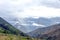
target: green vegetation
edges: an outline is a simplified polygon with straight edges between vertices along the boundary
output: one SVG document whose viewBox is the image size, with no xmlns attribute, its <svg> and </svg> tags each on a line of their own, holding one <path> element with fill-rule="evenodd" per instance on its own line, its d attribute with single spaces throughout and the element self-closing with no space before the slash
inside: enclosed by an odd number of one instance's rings
<svg viewBox="0 0 60 40">
<path fill-rule="evenodd" d="M 32 40 L 32 38 L 31 38 L 27 35 L 14 27 L 10 24 L 0 17 L 0 40 Z"/>
<path fill-rule="evenodd" d="M 10 24 L 0 17 L 0 40 L 39 40 L 41 39 L 33 38 L 32 38 L 19 30 L 14 27 Z"/>
<path fill-rule="evenodd" d="M 27 38 L 28 36 L 24 33 L 14 27 L 10 24 L 0 17 L 0 40 L 27 40 Z"/>
<path fill-rule="evenodd" d="M 18 35 L 6 34 L 0 33 L 0 40 L 27 40 L 26 37 L 18 36 Z"/>
<path fill-rule="evenodd" d="M 0 30 L 1 28 L 4 29 L 7 33 L 14 34 L 18 34 L 22 31 L 20 31 L 14 27 L 6 21 L 0 17 Z"/>
</svg>

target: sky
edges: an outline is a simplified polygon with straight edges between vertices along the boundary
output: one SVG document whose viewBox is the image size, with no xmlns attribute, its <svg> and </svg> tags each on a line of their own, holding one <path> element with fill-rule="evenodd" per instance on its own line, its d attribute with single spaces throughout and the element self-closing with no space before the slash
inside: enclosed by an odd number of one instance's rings
<svg viewBox="0 0 60 40">
<path fill-rule="evenodd" d="M 60 17 L 60 0 L 0 0 L 0 17 L 14 17 L 12 16 L 17 17 L 49 17 L 47 18 L 54 17 Z"/>
</svg>

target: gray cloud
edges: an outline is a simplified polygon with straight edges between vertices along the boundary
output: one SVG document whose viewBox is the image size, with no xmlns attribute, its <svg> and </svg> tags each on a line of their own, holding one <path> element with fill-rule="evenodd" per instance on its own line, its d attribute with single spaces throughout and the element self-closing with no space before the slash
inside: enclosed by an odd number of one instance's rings
<svg viewBox="0 0 60 40">
<path fill-rule="evenodd" d="M 21 4 L 19 5 L 20 4 L 16 5 L 12 3 L 11 2 L 10 4 L 11 0 L 7 1 L 9 0 L 4 0 L 6 1 L 3 0 L 3 1 L 2 5 L 0 2 L 0 17 L 3 16 L 1 17 L 9 16 L 13 16 L 19 13 L 24 11 L 24 7 L 25 9 L 31 6 L 33 7 L 34 6 L 41 6 L 42 5 L 55 8 L 60 8 L 60 0 L 34 0 L 30 3 Z M 15 0 L 13 0 L 13 1 L 14 1 Z"/>
<path fill-rule="evenodd" d="M 17 12 L 21 12 L 22 10 L 23 9 L 19 6 L 21 5 L 17 6 L 15 5 L 10 3 L 6 0 L 6 1 L 3 0 L 1 4 L 0 2 L 0 17 L 7 17 L 14 16 Z M 0 1 L 1 1 L 2 0 L 0 0 Z"/>
<path fill-rule="evenodd" d="M 60 8 L 60 0 L 42 0 L 41 3 L 43 5 L 50 7 L 56 8 Z"/>
</svg>

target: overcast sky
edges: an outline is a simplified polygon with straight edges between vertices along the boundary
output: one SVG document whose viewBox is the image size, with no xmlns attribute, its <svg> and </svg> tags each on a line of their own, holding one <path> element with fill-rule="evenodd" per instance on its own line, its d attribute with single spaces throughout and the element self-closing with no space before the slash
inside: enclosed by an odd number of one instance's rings
<svg viewBox="0 0 60 40">
<path fill-rule="evenodd" d="M 59 18 L 60 14 L 60 0 L 0 0 L 0 16 L 3 17 L 8 17 L 6 16 L 11 17 L 11 16 L 18 17 L 32 17 L 30 16 L 35 17 L 57 17 L 58 16 Z"/>
</svg>

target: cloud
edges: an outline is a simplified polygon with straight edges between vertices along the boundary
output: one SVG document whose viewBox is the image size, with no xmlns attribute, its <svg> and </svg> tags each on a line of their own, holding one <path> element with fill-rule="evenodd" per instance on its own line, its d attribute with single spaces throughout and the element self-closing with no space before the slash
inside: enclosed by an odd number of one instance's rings
<svg viewBox="0 0 60 40">
<path fill-rule="evenodd" d="M 45 27 L 47 26 L 40 24 L 34 23 L 31 25 L 36 26 Z"/>
<path fill-rule="evenodd" d="M 21 11 L 22 12 L 24 8 L 26 3 L 32 2 L 32 0 L 0 0 L 0 16 L 4 17 L 9 16 L 7 17 L 12 16 L 16 16 L 19 12 L 19 15 Z"/>
<path fill-rule="evenodd" d="M 10 16 L 23 17 L 29 16 L 33 16 L 38 17 L 36 16 L 41 17 L 51 17 L 60 16 L 59 12 L 60 13 L 59 9 L 60 11 L 60 9 L 57 8 L 60 8 L 60 1 L 58 0 L 0 0 L 0 16 L 4 17 L 2 16 L 6 17 L 5 16 L 11 17 Z"/>
<path fill-rule="evenodd" d="M 46 6 L 56 8 L 60 8 L 60 0 L 41 0 L 41 4 Z"/>
<path fill-rule="evenodd" d="M 60 9 L 57 9 L 57 8 L 50 8 L 50 7 L 45 7 L 45 6 L 36 6 L 36 7 L 34 6 L 24 10 L 24 12 L 22 12 L 22 14 L 21 14 L 22 16 L 32 16 L 32 17 L 35 16 L 35 17 L 56 17 L 56 16 L 60 16 Z M 24 14 L 24 13 L 26 13 Z"/>
</svg>

